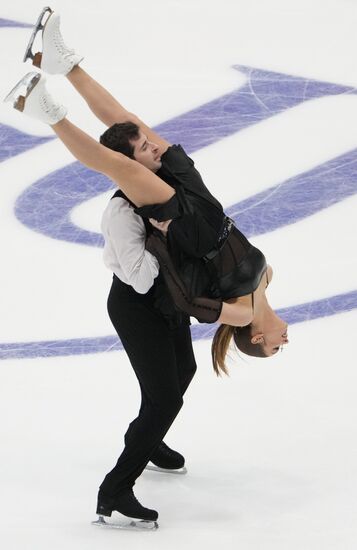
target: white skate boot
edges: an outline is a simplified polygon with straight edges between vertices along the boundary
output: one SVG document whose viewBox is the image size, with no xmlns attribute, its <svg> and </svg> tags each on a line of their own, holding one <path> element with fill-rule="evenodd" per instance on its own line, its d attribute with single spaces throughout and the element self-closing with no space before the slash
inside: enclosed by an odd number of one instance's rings
<svg viewBox="0 0 357 550">
<path fill-rule="evenodd" d="M 66 116 L 67 110 L 63 105 L 55 102 L 45 87 L 45 77 L 36 72 L 30 72 L 24 76 L 4 99 L 5 102 L 11 102 L 14 108 L 31 117 L 50 125 L 56 124 Z M 23 95 L 20 93 L 24 88 Z"/>
<path fill-rule="evenodd" d="M 42 9 L 42 11 L 36 23 L 25 53 L 23 62 L 30 58 L 33 64 L 49 74 L 59 74 L 66 75 L 77 65 L 83 60 L 83 57 L 77 55 L 73 49 L 69 49 L 65 44 L 62 37 L 60 29 L 60 18 L 59 14 L 55 13 L 48 7 Z M 32 53 L 32 47 L 37 34 L 42 29 L 42 52 Z"/>
</svg>

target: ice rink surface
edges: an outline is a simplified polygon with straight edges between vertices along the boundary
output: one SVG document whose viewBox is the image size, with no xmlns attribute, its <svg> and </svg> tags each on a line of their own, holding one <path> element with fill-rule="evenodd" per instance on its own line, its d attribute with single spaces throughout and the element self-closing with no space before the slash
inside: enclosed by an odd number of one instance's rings
<svg viewBox="0 0 357 550">
<path fill-rule="evenodd" d="M 86 57 L 82 66 L 128 107 L 169 139 L 186 147 L 209 187 L 254 243 L 263 250 L 275 273 L 268 294 L 272 304 L 289 323 L 290 342 L 283 352 L 265 361 L 232 354 L 229 378 L 216 379 L 210 361 L 210 325 L 192 325 L 198 372 L 186 394 L 184 406 L 164 441 L 185 455 L 189 475 L 176 477 L 145 471 L 134 487 L 142 504 L 159 510 L 159 530 L 154 533 L 109 531 L 92 528 L 98 487 L 123 448 L 123 434 L 140 407 L 137 381 L 107 317 L 105 301 L 112 277 L 103 265 L 99 219 L 113 189 L 110 182 L 80 167 L 46 127 L 0 104 L 1 251 L 0 290 L 1 447 L 0 470 L 1 548 L 8 550 L 141 549 L 342 550 L 356 549 L 357 466 L 356 341 L 357 311 L 357 67 L 357 3 L 353 0 L 256 0 L 244 1 L 162 0 L 127 2 L 63 1 L 50 4 L 61 13 L 64 41 Z M 2 1 L 0 14 L 1 98 L 32 67 L 21 63 L 24 48 L 43 2 Z M 49 78 L 49 89 L 67 105 L 71 119 L 96 138 L 104 129 L 62 76 Z"/>
</svg>

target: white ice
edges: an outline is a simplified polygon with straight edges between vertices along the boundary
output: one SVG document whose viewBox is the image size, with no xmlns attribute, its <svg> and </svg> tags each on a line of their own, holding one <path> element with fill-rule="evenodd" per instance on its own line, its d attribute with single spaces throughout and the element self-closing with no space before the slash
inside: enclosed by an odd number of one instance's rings
<svg viewBox="0 0 357 550">
<path fill-rule="evenodd" d="M 290 344 L 273 359 L 236 358 L 230 362 L 230 378 L 216 379 L 211 366 L 209 340 L 194 342 L 198 371 L 186 395 L 184 406 L 164 441 L 185 454 L 188 476 L 171 476 L 146 471 L 135 484 L 135 493 L 142 504 L 159 510 L 159 530 L 153 533 L 106 531 L 92 527 L 98 486 L 123 449 L 123 435 L 139 408 L 139 388 L 124 351 L 67 357 L 5 360 L 0 362 L 0 488 L 0 546 L 5 550 L 146 549 L 353 550 L 357 547 L 356 507 L 357 497 L 356 310 L 290 326 Z M 245 78 L 231 67 L 238 64 L 346 86 L 357 86 L 355 54 L 357 47 L 357 3 L 353 0 L 228 0 L 84 1 L 55 1 L 50 6 L 62 14 L 64 40 L 85 56 L 83 67 L 105 85 L 130 110 L 135 111 L 152 126 L 237 89 Z M 72 162 L 71 156 L 57 140 L 0 163 L 1 268 L 0 273 L 0 341 L 11 343 L 114 335 L 105 308 L 111 276 L 102 263 L 100 249 L 51 239 L 22 225 L 13 214 L 14 201 L 24 190 L 46 174 Z M 357 94 L 307 102 L 192 154 L 212 191 L 226 207 L 357 147 Z M 254 239 L 274 267 L 274 279 L 269 292 L 273 306 L 284 307 L 357 289 L 356 195 L 301 221 Z M 30 29 L 0 28 L 1 98 L 31 66 L 20 63 Z M 50 89 L 68 104 L 71 119 L 95 137 L 103 128 L 68 84 L 60 76 L 50 79 Z M 0 18 L 33 23 L 44 3 L 40 1 L 2 0 Z M 104 194 L 74 210 L 73 219 L 77 225 L 98 232 L 101 213 L 110 194 Z M 0 122 L 35 135 L 50 135 L 50 130 L 0 104 Z M 241 185 L 232 188 L 232 173 Z"/>
</svg>

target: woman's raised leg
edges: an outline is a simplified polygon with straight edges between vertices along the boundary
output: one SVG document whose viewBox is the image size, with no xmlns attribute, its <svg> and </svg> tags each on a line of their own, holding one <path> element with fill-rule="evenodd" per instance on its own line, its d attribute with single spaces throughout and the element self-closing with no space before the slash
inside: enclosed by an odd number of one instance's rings
<svg viewBox="0 0 357 550">
<path fill-rule="evenodd" d="M 77 127 L 66 118 L 64 118 L 51 126 L 59 138 L 75 157 L 79 161 L 89 168 L 106 175 L 111 179 L 122 189 L 125 194 L 135 205 L 139 207 L 156 203 L 166 203 L 175 193 L 174 189 L 167 184 L 152 172 L 137 162 L 100 144 L 90 136 Z"/>
<path fill-rule="evenodd" d="M 69 81 L 86 102 L 94 115 L 108 127 L 115 123 L 130 121 L 136 119 L 135 115 L 126 110 L 107 90 L 77 64 L 66 76 Z"/>
<path fill-rule="evenodd" d="M 155 143 L 158 147 L 161 156 L 170 145 L 168 141 L 158 134 L 148 126 L 135 114 L 127 110 L 107 90 L 77 64 L 66 76 L 69 81 L 86 102 L 89 107 L 95 116 L 107 126 L 109 127 L 116 123 L 129 122 L 133 122 L 138 125 L 142 132 L 145 134 L 149 141 Z"/>
<path fill-rule="evenodd" d="M 31 72 L 24 76 L 15 86 L 5 98 L 5 102 L 11 102 L 14 108 L 35 119 L 50 125 L 59 138 L 74 156 L 78 160 L 91 169 L 106 175 L 116 183 L 124 192 L 129 199 L 138 207 L 155 204 L 163 204 L 175 195 L 174 189 L 164 182 L 151 171 L 144 166 L 118 152 L 112 150 L 104 146 L 70 122 L 66 117 L 66 108 L 60 103 L 54 100 L 46 88 L 45 78 L 37 72 Z"/>
<path fill-rule="evenodd" d="M 149 140 L 158 146 L 162 155 L 170 144 L 164 139 L 158 135 L 135 115 L 126 110 L 110 93 L 84 70 L 79 65 L 84 58 L 80 55 L 76 54 L 75 50 L 68 48 L 62 37 L 60 15 L 48 7 L 43 9 L 25 52 L 24 60 L 31 58 L 34 65 L 41 68 L 47 74 L 61 74 L 65 76 L 84 99 L 95 116 L 107 126 L 111 126 L 115 123 L 130 121 L 136 123 Z M 42 30 L 42 51 L 33 54 L 32 48 L 36 33 Z"/>
</svg>

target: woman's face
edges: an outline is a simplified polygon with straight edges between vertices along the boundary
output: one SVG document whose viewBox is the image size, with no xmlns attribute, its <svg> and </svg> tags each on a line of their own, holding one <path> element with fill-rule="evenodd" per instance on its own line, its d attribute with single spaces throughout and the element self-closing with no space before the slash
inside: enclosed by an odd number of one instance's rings
<svg viewBox="0 0 357 550">
<path fill-rule="evenodd" d="M 264 336 L 264 349 L 267 355 L 271 356 L 277 353 L 283 345 L 289 343 L 287 331 L 288 327 L 287 323 L 281 321 L 281 327 L 275 327 L 271 330 L 265 331 Z"/>
<path fill-rule="evenodd" d="M 281 347 L 289 342 L 287 332 L 288 328 L 288 324 L 278 317 L 276 316 L 274 323 L 269 323 L 269 326 L 265 327 L 264 332 L 258 334 L 252 335 L 251 339 L 252 343 L 259 343 L 263 345 L 263 349 L 267 356 L 271 356 L 277 353 Z"/>
</svg>

